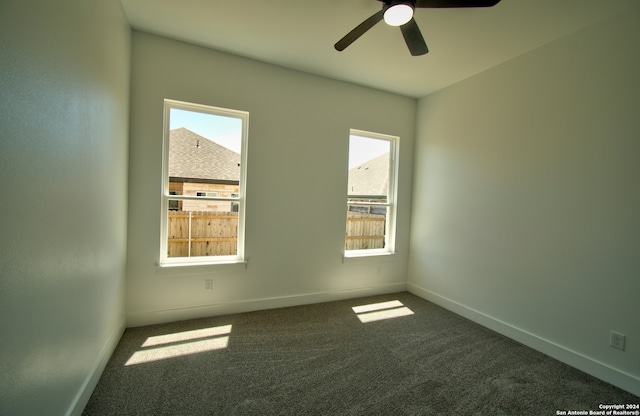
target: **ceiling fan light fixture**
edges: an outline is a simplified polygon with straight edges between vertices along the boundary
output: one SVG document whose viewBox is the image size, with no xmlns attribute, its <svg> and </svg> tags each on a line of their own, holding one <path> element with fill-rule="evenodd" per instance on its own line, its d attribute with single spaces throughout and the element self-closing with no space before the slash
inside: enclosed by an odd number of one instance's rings
<svg viewBox="0 0 640 416">
<path fill-rule="evenodd" d="M 398 3 L 389 7 L 384 13 L 384 19 L 385 23 L 391 26 L 400 26 L 405 24 L 411 20 L 413 16 L 414 10 L 412 6 L 408 4 L 404 3 Z"/>
</svg>

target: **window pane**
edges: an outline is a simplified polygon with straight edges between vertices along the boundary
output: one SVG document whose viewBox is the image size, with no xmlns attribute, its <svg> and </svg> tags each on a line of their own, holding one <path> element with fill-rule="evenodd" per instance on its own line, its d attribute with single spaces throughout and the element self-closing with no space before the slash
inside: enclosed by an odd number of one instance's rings
<svg viewBox="0 0 640 416">
<path fill-rule="evenodd" d="M 203 113 L 172 108 L 170 112 L 170 129 L 168 171 L 171 191 L 179 191 L 178 195 L 200 196 L 204 197 L 211 196 L 229 197 L 234 193 L 238 193 L 240 188 L 242 125 L 242 119 L 238 118 Z M 223 206 L 229 211 L 230 204 Z"/>
<path fill-rule="evenodd" d="M 384 249 L 385 247 L 386 219 L 387 215 L 387 207 L 373 206 L 350 206 L 347 215 L 346 240 L 345 250 Z"/>
<path fill-rule="evenodd" d="M 389 182 L 390 150 L 390 142 L 387 140 L 382 140 L 352 135 L 350 136 L 349 157 L 348 194 L 350 200 L 377 202 L 387 202 L 387 198 Z"/>
<path fill-rule="evenodd" d="M 238 223 L 238 212 L 199 212 L 175 210 L 171 210 L 171 204 L 193 202 L 187 201 L 169 200 L 169 207 L 167 227 L 167 257 L 227 256 L 237 255 Z"/>
</svg>

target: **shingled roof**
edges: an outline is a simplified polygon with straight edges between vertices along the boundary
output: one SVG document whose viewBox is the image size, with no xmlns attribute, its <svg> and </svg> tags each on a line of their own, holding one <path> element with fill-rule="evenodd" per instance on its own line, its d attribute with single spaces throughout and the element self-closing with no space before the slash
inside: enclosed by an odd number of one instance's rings
<svg viewBox="0 0 640 416">
<path fill-rule="evenodd" d="M 389 172 L 389 151 L 375 158 L 361 164 L 349 170 L 348 179 L 348 195 L 366 195 L 370 196 L 379 195 L 387 195 Z"/>
<path fill-rule="evenodd" d="M 179 128 L 170 131 L 169 178 L 201 179 L 205 182 L 218 181 L 226 181 L 239 182 L 240 176 L 240 154 L 193 132 L 185 128 Z M 195 147 L 198 142 L 200 147 Z"/>
</svg>

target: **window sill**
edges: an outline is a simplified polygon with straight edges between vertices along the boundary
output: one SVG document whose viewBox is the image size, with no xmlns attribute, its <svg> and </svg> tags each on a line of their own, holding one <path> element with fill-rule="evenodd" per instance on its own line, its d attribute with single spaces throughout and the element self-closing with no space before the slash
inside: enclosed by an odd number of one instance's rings
<svg viewBox="0 0 640 416">
<path fill-rule="evenodd" d="M 171 275 L 198 274 L 208 274 L 243 271 L 247 269 L 248 261 L 244 260 L 230 260 L 232 261 L 220 262 L 210 262 L 206 263 L 202 262 L 187 263 L 189 262 L 177 263 L 167 263 L 156 266 L 156 275 L 170 276 Z"/>
<path fill-rule="evenodd" d="M 365 250 L 360 251 L 355 251 L 348 253 L 344 253 L 342 259 L 343 264 L 363 263 L 372 262 L 374 261 L 378 263 L 381 261 L 395 261 L 396 257 L 396 253 L 392 252 L 381 251 Z"/>
</svg>

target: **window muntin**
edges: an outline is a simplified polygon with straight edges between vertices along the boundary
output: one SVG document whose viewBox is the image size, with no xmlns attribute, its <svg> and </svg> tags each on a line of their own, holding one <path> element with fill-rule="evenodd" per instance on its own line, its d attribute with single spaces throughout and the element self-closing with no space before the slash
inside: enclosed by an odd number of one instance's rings
<svg viewBox="0 0 640 416">
<path fill-rule="evenodd" d="M 160 265 L 167 265 L 240 262 L 244 260 L 244 228 L 248 118 L 247 112 L 176 101 L 165 99 L 161 242 Z"/>
<path fill-rule="evenodd" d="M 345 249 L 345 257 L 393 253 L 395 249 L 395 224 L 396 174 L 397 168 L 396 157 L 398 142 L 398 137 L 351 129 L 350 133 L 346 228 Z"/>
</svg>

